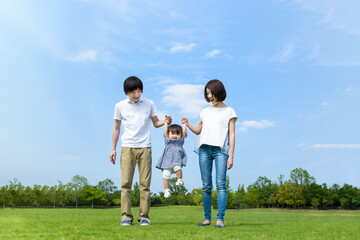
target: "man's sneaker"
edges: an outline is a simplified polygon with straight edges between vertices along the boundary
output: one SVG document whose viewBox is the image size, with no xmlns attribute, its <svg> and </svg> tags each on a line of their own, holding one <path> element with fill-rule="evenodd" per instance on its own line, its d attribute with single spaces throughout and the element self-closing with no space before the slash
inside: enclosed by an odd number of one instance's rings
<svg viewBox="0 0 360 240">
<path fill-rule="evenodd" d="M 142 226 L 146 226 L 150 225 L 150 220 L 148 218 L 142 217 L 140 219 L 140 223 L 138 223 Z"/>
<path fill-rule="evenodd" d="M 176 186 L 180 186 L 184 185 L 184 183 L 183 179 L 178 179 L 176 183 Z"/>
<path fill-rule="evenodd" d="M 170 191 L 169 189 L 165 189 L 164 192 L 164 198 L 169 198 L 171 196 Z"/>
<path fill-rule="evenodd" d="M 122 220 L 120 224 L 122 226 L 131 226 L 132 224 L 132 220 L 130 218 L 126 217 L 123 219 Z"/>
</svg>

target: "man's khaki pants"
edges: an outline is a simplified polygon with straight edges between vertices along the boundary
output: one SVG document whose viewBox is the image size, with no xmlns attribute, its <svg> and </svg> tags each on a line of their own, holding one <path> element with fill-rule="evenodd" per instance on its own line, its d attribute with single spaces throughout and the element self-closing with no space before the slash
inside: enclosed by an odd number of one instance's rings
<svg viewBox="0 0 360 240">
<path fill-rule="evenodd" d="M 140 203 L 138 221 L 142 217 L 149 218 L 149 213 L 151 201 L 150 198 L 151 169 L 152 164 L 151 151 L 151 147 L 137 148 L 121 147 L 120 165 L 121 169 L 121 201 L 122 219 L 126 217 L 130 218 L 133 222 L 134 219 L 131 210 L 131 190 L 136 163 L 138 162 L 139 177 L 140 199 Z"/>
</svg>

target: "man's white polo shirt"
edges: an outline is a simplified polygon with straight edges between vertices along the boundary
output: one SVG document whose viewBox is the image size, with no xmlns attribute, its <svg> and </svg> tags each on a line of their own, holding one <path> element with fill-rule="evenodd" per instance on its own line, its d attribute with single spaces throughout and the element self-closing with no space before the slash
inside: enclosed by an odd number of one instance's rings
<svg viewBox="0 0 360 240">
<path fill-rule="evenodd" d="M 124 132 L 121 138 L 121 142 L 123 147 L 130 147 L 134 148 L 151 147 L 151 139 L 150 135 L 151 123 L 152 123 L 151 118 L 156 116 L 156 109 L 155 105 L 151 99 L 141 98 L 136 104 L 128 98 L 124 100 L 117 103 L 115 107 L 114 115 L 114 119 L 120 120 L 124 127 Z"/>
</svg>

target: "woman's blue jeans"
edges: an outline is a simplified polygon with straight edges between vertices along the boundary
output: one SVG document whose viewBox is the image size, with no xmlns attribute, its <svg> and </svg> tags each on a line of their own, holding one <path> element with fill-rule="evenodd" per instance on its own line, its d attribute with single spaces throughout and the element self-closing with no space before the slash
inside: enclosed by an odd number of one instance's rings
<svg viewBox="0 0 360 240">
<path fill-rule="evenodd" d="M 221 151 L 220 147 L 207 145 L 202 145 L 199 149 L 199 163 L 201 174 L 202 181 L 203 185 L 203 205 L 204 209 L 205 221 L 211 221 L 212 190 L 212 172 L 213 160 L 215 160 L 216 178 L 216 184 L 218 196 L 218 208 L 217 221 L 224 221 L 224 217 L 226 208 L 227 197 L 226 180 L 227 162 L 228 156 Z"/>
</svg>

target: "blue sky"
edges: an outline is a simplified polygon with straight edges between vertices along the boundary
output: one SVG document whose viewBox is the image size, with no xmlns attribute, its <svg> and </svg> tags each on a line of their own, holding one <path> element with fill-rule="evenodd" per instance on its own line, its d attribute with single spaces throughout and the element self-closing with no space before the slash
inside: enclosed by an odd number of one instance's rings
<svg viewBox="0 0 360 240">
<path fill-rule="evenodd" d="M 228 172 L 233 190 L 240 184 L 250 185 L 261 175 L 276 181 L 281 173 L 288 179 L 291 170 L 298 167 L 305 169 L 316 178 L 317 183 L 360 185 L 360 126 L 360 78 L 360 3 L 354 0 L 342 1 L 327 0 L 222 1 L 92 1 L 69 0 L 65 1 L 1 1 L 0 6 L 0 112 L 0 185 L 8 184 L 9 179 L 17 178 L 25 185 L 55 185 L 59 179 L 66 184 L 76 174 L 84 175 L 94 185 L 108 177 L 120 186 L 119 160 L 114 167 L 109 161 L 114 105 L 125 97 L 122 88 L 123 80 L 130 75 L 136 75 L 144 81 L 144 97 L 154 100 L 160 117 L 171 114 L 175 123 L 180 123 L 180 116 L 188 116 L 193 124 L 198 123 L 200 110 L 208 105 L 201 94 L 207 81 L 216 78 L 224 82 L 228 95 L 225 103 L 234 108 L 238 116 L 234 167 Z M 190 190 L 201 186 L 197 155 L 192 152 L 197 137 L 190 132 L 185 145 L 189 160 L 184 170 L 185 186 Z M 163 149 L 163 129 L 152 128 L 153 165 L 154 167 Z M 153 168 L 151 190 L 156 193 L 162 191 L 161 171 Z M 139 178 L 136 172 L 134 182 Z"/>
</svg>

